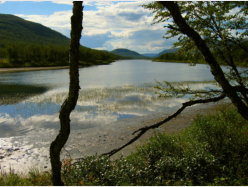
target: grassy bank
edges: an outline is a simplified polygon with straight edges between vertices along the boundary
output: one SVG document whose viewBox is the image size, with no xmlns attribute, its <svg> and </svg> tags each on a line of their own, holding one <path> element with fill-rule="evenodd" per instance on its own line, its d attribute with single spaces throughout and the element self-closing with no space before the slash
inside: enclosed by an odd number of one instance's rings
<svg viewBox="0 0 248 187">
<path fill-rule="evenodd" d="M 239 114 L 235 109 L 225 106 L 219 108 L 215 115 L 202 115 L 197 117 L 193 122 L 191 127 L 177 134 L 156 134 L 146 142 L 127 158 L 120 158 L 114 161 L 110 161 L 108 157 L 91 156 L 73 163 L 73 160 L 69 159 L 63 160 L 62 165 L 62 175 L 65 185 L 162 185 L 248 185 L 248 123 Z M 51 173 L 47 172 L 40 172 L 37 170 L 32 170 L 29 174 L 24 176 L 16 174 L 12 171 L 9 174 L 2 172 L 0 176 L 0 185 L 51 185 Z"/>
</svg>

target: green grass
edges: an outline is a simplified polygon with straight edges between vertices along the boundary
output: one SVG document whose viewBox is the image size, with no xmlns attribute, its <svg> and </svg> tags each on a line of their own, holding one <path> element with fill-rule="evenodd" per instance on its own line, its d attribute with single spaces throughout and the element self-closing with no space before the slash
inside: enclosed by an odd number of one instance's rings
<svg viewBox="0 0 248 187">
<path fill-rule="evenodd" d="M 0 178 L 0 185 L 3 186 L 44 186 L 52 185 L 51 177 L 51 173 L 47 172 L 41 172 L 37 169 L 31 169 L 29 173 L 25 175 L 20 173 L 16 173 L 12 170 L 8 171 L 10 172 L 2 171 L 1 169 Z"/>
<path fill-rule="evenodd" d="M 158 133 L 145 142 L 143 146 L 138 147 L 136 151 L 126 158 L 121 157 L 113 162 L 108 157 L 94 155 L 80 160 L 76 162 L 71 159 L 64 159 L 62 162 L 62 178 L 66 185 L 162 185 L 248 185 L 248 124 L 234 108 L 225 106 L 218 109 L 217 113 L 213 115 L 198 115 L 190 127 L 179 133 L 173 135 Z M 51 174 L 48 172 L 31 171 L 28 176 L 21 176 L 13 173 L 7 174 L 2 172 L 0 176 L 0 185 L 51 185 Z"/>
</svg>

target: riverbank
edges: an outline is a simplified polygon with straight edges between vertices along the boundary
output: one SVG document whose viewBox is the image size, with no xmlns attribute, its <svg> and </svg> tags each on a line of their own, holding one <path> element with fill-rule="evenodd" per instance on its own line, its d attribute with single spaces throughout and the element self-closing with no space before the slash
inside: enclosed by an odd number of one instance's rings
<svg viewBox="0 0 248 187">
<path fill-rule="evenodd" d="M 70 67 L 68 66 L 48 66 L 42 67 L 44 66 L 38 67 L 34 66 L 32 67 L 0 67 L 0 73 L 8 73 L 15 72 L 32 71 L 48 70 L 63 69 L 67 69 Z M 98 64 L 88 63 L 80 62 L 79 64 L 79 68 L 87 67 L 91 66 L 100 65 L 107 65 L 115 61 L 107 61 L 109 62 L 99 63 Z"/>
<path fill-rule="evenodd" d="M 78 130 L 73 130 L 75 123 L 72 127 L 71 134 L 61 155 L 61 159 L 68 159 L 70 157 L 75 160 L 88 156 L 97 154 L 99 155 L 108 152 L 121 146 L 128 142 L 128 141 L 134 137 L 131 133 L 142 127 L 151 125 L 165 118 L 170 114 L 162 112 L 144 116 L 134 117 L 116 121 L 100 127 L 88 126 L 90 127 Z M 43 171 L 50 171 L 49 148 L 50 144 L 56 136 L 56 133 L 46 132 L 45 134 L 41 132 L 26 136 L 15 136 L 7 138 L 1 138 L 0 156 L 1 158 L 0 162 L 2 171 L 10 171 L 10 168 L 17 172 L 28 173 L 33 168 L 37 168 Z M 209 103 L 207 104 L 198 105 L 186 108 L 179 116 L 164 124 L 159 128 L 154 130 L 150 130 L 135 142 L 114 155 L 111 159 L 114 160 L 122 155 L 126 157 L 135 151 L 135 147 L 143 144 L 144 141 L 151 137 L 155 131 L 163 132 L 172 134 L 179 132 L 184 129 L 189 127 L 196 116 L 196 114 L 203 114 L 214 113 L 215 109 L 220 103 Z M 223 103 L 229 102 L 227 100 L 220 102 Z M 34 139 L 36 140 L 34 144 Z"/>
<path fill-rule="evenodd" d="M 216 104 L 214 108 L 208 104 L 204 104 L 205 108 L 200 105 L 194 107 L 190 107 L 191 115 L 184 111 L 181 115 L 182 119 L 188 118 L 193 121 L 191 127 L 184 131 L 172 127 L 173 131 L 169 134 L 166 132 L 151 138 L 132 154 L 127 157 L 121 157 L 113 161 L 106 157 L 101 157 L 94 155 L 76 161 L 72 158 L 62 159 L 61 167 L 62 169 L 62 179 L 66 186 L 82 185 L 99 186 L 134 185 L 143 186 L 147 185 L 172 186 L 176 185 L 205 186 L 247 185 L 247 157 L 244 150 L 247 150 L 247 127 L 243 124 L 248 124 L 228 102 L 224 105 Z M 2 170 L 0 177 L 0 185 L 51 185 L 51 171 L 44 171 L 31 169 L 28 174 L 21 175 L 12 169 L 9 175 Z M 178 126 L 179 118 L 172 122 L 173 127 Z M 153 122 L 146 119 L 142 124 Z M 198 114 L 204 114 L 195 118 L 196 110 Z M 194 119 L 189 118 L 194 111 Z M 165 128 L 161 127 L 156 131 L 161 131 Z M 171 133 L 177 133 L 172 136 Z"/>
<path fill-rule="evenodd" d="M 178 133 L 185 129 L 190 127 L 194 119 L 196 119 L 197 115 L 200 115 L 215 114 L 218 109 L 224 104 L 231 104 L 229 99 L 227 99 L 220 102 L 214 103 L 201 104 L 186 108 L 183 112 L 176 117 L 156 129 L 152 129 L 148 131 L 134 143 L 128 146 L 119 152 L 112 156 L 111 160 L 117 159 L 121 154 L 125 157 L 131 154 L 136 148 L 136 146 L 141 146 L 147 140 L 156 132 L 160 132 L 172 134 Z M 143 117 L 143 120 L 138 117 L 127 120 L 127 124 L 133 123 L 142 125 L 140 126 L 142 127 L 149 126 L 165 119 L 169 114 L 158 113 L 156 114 Z M 138 129 L 134 127 L 133 132 L 136 130 Z M 124 122 L 125 121 L 121 122 L 124 126 Z"/>
<path fill-rule="evenodd" d="M 12 68 L 0 68 L 0 73 L 4 73 L 8 72 L 6 73 L 15 72 L 27 71 L 31 71 L 46 70 L 61 69 L 66 69 L 70 67 L 68 66 L 59 66 L 55 67 L 28 67 Z"/>
<path fill-rule="evenodd" d="M 188 62 L 186 62 L 182 60 L 170 60 L 158 59 L 154 59 L 151 61 L 158 62 L 169 62 L 178 63 L 182 63 L 191 64 Z M 244 62 L 242 63 L 236 63 L 236 66 L 241 67 L 248 67 L 248 64 Z M 195 64 L 208 64 L 204 61 L 200 61 Z M 225 64 L 219 64 L 222 65 L 227 65 Z"/>
</svg>

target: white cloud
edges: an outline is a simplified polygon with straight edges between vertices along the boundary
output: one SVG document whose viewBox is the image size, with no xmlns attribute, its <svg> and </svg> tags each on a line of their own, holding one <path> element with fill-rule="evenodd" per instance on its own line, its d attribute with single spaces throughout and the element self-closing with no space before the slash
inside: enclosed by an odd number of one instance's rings
<svg viewBox="0 0 248 187">
<path fill-rule="evenodd" d="M 155 51 L 160 52 L 165 48 L 169 48 L 172 46 L 166 47 L 164 45 L 166 40 L 162 38 L 165 31 L 162 23 L 158 24 L 152 25 L 154 14 L 151 14 L 151 11 L 139 6 L 149 2 L 121 2 L 101 1 L 97 2 L 93 1 L 85 1 L 84 6 L 95 6 L 97 10 L 84 10 L 83 21 L 82 44 L 88 47 L 94 48 L 111 50 L 113 48 L 127 48 L 141 53 L 144 52 Z M 70 18 L 72 14 L 72 10 L 66 11 L 55 12 L 51 15 L 17 15 L 27 20 L 37 22 L 60 32 L 69 37 L 70 29 Z M 56 1 L 53 3 L 66 4 L 72 3 L 69 1 Z M 153 36 L 158 33 L 160 35 Z M 146 35 L 148 31 L 149 35 Z"/>
<path fill-rule="evenodd" d="M 70 22 L 70 18 L 72 14 L 72 11 L 70 10 L 68 11 L 64 11 L 56 12 L 53 14 L 48 16 L 46 15 L 31 15 L 15 14 L 15 15 L 23 18 L 29 21 L 39 23 L 45 26 L 53 29 L 62 33 L 63 34 L 68 36 L 68 29 L 69 31 L 71 26 Z"/>
<path fill-rule="evenodd" d="M 73 5 L 73 1 L 63 0 L 65 1 L 52 1 L 52 3 L 60 4 Z"/>
<path fill-rule="evenodd" d="M 99 2 L 96 3 L 98 10 L 93 12 L 93 10 L 84 12 L 84 34 L 91 36 L 92 35 L 101 34 L 105 33 L 109 31 L 116 36 L 129 36 L 131 32 L 149 28 L 157 26 L 150 26 L 154 17 L 150 15 L 150 11 L 138 6 L 144 4 L 141 2 L 120 2 L 116 4 L 112 2 Z"/>
<path fill-rule="evenodd" d="M 92 3 L 94 2 L 90 1 L 85 1 L 84 0 L 83 5 L 93 6 Z"/>
<path fill-rule="evenodd" d="M 56 12 L 53 14 L 49 16 L 45 15 L 31 15 L 15 14 L 15 15 L 23 18 L 27 20 L 35 22 L 40 23 L 45 26 L 52 28 L 54 27 L 61 28 L 61 27 L 63 28 L 67 27 L 66 28 L 70 29 L 70 18 L 72 14 L 72 11 L 68 10 L 70 11 L 66 11 Z"/>
<path fill-rule="evenodd" d="M 107 48 L 105 47 L 98 47 L 93 49 L 100 50 L 107 50 Z"/>
<path fill-rule="evenodd" d="M 0 1 L 0 4 L 2 4 L 6 2 L 7 1 Z"/>
</svg>

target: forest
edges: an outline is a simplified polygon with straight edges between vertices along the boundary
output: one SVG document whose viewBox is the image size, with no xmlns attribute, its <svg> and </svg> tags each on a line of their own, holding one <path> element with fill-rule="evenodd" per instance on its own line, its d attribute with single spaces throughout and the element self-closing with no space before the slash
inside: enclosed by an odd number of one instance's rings
<svg viewBox="0 0 248 187">
<path fill-rule="evenodd" d="M 186 53 L 188 54 L 183 53 L 179 50 L 173 53 L 165 53 L 160 55 L 154 59 L 154 61 L 171 62 L 178 62 L 195 63 L 204 64 L 206 63 L 202 56 L 198 53 Z M 233 54 L 233 58 L 235 62 L 238 66 L 242 66 L 247 67 L 248 65 L 248 53 L 240 48 L 238 48 L 232 45 L 230 45 L 230 48 L 236 51 Z M 219 57 L 218 51 L 213 51 L 213 53 L 218 60 L 221 65 L 227 65 L 224 60 Z M 246 45 L 248 44 L 248 40 L 244 40 L 244 44 Z"/>
<path fill-rule="evenodd" d="M 69 46 L 57 45 L 50 44 L 46 45 L 41 44 L 37 44 L 11 43 L 13 44 L 8 44 L 4 47 L 0 48 L 0 67 L 28 67 L 33 66 L 31 67 L 50 66 L 64 66 L 68 65 L 69 61 Z M 122 59 L 126 59 L 124 57 L 110 53 L 109 52 L 96 50 L 81 46 L 80 45 L 79 62 L 81 66 L 86 66 L 103 64 L 107 64 L 115 60 Z"/>
</svg>

